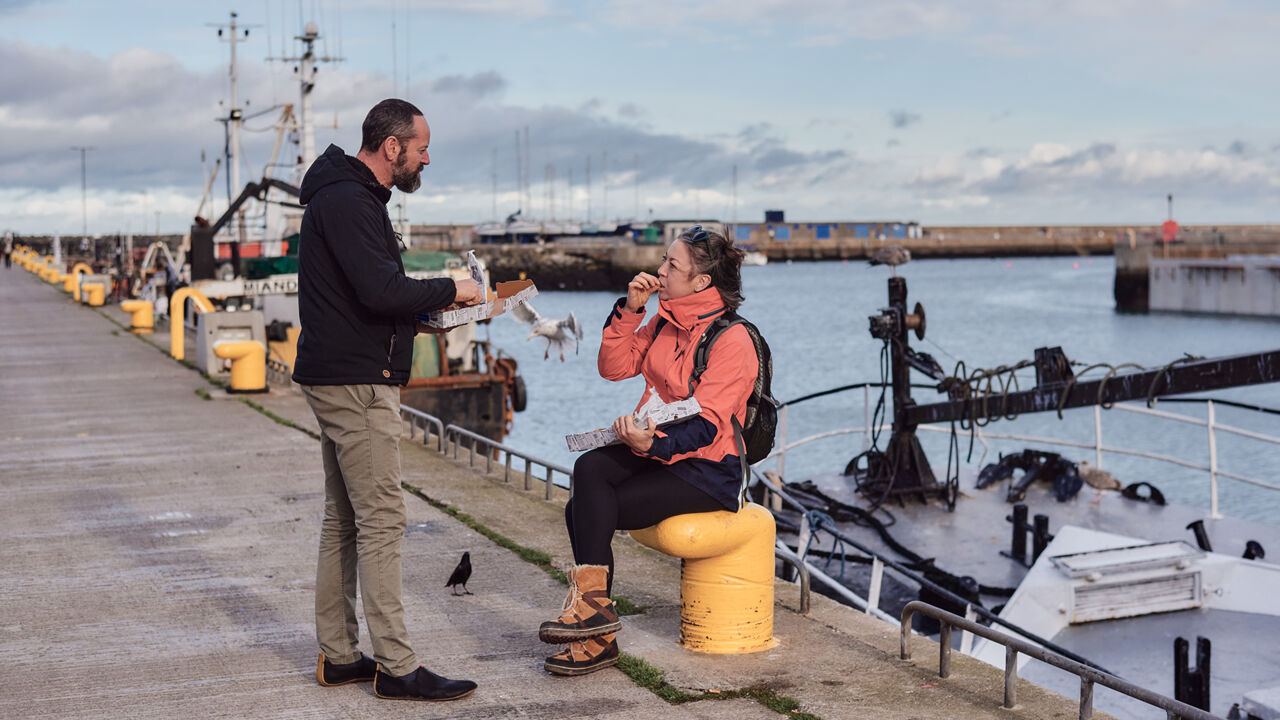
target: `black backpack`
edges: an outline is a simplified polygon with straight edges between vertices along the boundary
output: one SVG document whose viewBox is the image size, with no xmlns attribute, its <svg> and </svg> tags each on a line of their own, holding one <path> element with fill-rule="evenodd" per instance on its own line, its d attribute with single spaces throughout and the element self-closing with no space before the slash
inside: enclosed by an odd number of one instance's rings
<svg viewBox="0 0 1280 720">
<path fill-rule="evenodd" d="M 773 449 L 778 421 L 778 403 L 771 393 L 772 361 L 770 348 L 756 326 L 733 311 L 728 310 L 715 319 L 702 335 L 695 350 L 693 370 L 689 380 L 689 393 L 692 397 L 696 385 L 707 368 L 710 353 L 713 345 L 722 333 L 734 325 L 741 324 L 748 333 L 754 345 L 759 363 L 758 374 L 751 394 L 748 398 L 744 425 L 739 427 L 736 417 L 732 419 L 741 455 L 749 465 L 765 459 Z M 660 319 L 655 328 L 654 335 L 665 325 L 665 319 Z"/>
</svg>

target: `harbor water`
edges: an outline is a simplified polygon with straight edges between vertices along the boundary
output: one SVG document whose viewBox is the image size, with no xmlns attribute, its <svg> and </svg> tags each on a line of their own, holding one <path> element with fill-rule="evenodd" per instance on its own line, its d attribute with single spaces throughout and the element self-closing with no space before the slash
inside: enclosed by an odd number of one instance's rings
<svg viewBox="0 0 1280 720">
<path fill-rule="evenodd" d="M 928 325 L 925 341 L 911 340 L 916 350 L 932 354 L 949 374 L 962 359 L 970 372 L 1031 359 L 1035 348 L 1060 346 L 1081 372 L 1085 365 L 1134 363 L 1156 369 L 1187 354 L 1212 358 L 1280 347 L 1280 322 L 1266 319 L 1166 314 L 1117 314 L 1112 297 L 1114 262 L 1110 257 L 915 260 L 899 270 L 909 284 L 908 306 L 923 303 Z M 759 326 L 774 354 L 774 397 L 783 402 L 833 387 L 880 380 L 880 341 L 869 337 L 867 317 L 886 305 L 887 269 L 860 262 L 799 262 L 743 268 L 745 302 L 739 312 Z M 544 316 L 563 318 L 573 311 L 587 331 L 578 353 L 543 360 L 545 342 L 540 337 L 526 341 L 529 329 L 508 316 L 497 318 L 487 330 L 494 345 L 517 359 L 528 388 L 528 408 L 517 415 L 507 445 L 571 468 L 576 455 L 567 449 L 564 435 L 605 426 L 634 408 L 643 389 L 640 377 L 613 383 L 600 378 L 595 368 L 601 328 L 613 302 L 625 291 L 615 293 L 543 290 L 531 303 Z M 1198 466 L 1211 463 L 1207 428 L 1114 410 L 1102 411 L 1103 445 L 1173 456 Z M 1151 481 L 1172 501 L 1209 509 L 1209 473 L 1150 459 L 1105 453 L 1102 465 L 1124 483 Z M 810 400 L 790 408 L 788 439 L 865 425 L 864 392 L 855 390 Z M 1083 408 L 1065 411 L 1062 419 L 1052 412 L 993 422 L 984 431 L 1094 444 L 1094 410 Z M 1219 469 L 1279 485 L 1280 447 L 1218 431 L 1215 436 Z M 785 473 L 788 482 L 840 470 L 865 447 L 863 434 L 846 434 L 817 441 L 787 455 Z M 970 433 L 958 430 L 962 492 L 973 492 L 973 480 L 981 466 L 1025 447 L 1057 452 L 1074 461 L 1095 461 L 1093 448 L 1063 448 L 1023 441 L 970 441 Z M 1222 513 L 1280 525 L 1280 493 L 1220 477 L 1219 502 Z M 1215 422 L 1275 437 L 1280 436 L 1280 418 L 1215 404 Z M 1194 394 L 1280 408 L 1280 383 Z M 949 435 L 925 432 L 920 437 L 938 477 L 946 470 Z M 1205 419 L 1205 405 L 1165 402 L 1156 409 Z M 914 398 L 921 405 L 944 398 L 930 389 L 915 389 Z M 1034 372 L 1029 368 L 1018 373 L 1020 388 L 1034 386 Z M 1081 380 L 1102 379 L 1106 367 L 1092 371 Z M 913 383 L 930 383 L 927 377 L 913 372 Z"/>
</svg>

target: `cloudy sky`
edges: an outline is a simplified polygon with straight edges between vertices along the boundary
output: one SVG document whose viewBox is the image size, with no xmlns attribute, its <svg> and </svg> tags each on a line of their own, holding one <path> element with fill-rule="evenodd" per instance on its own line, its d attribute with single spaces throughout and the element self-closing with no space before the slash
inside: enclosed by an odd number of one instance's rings
<svg viewBox="0 0 1280 720">
<path fill-rule="evenodd" d="M 433 128 L 432 161 L 421 190 L 403 200 L 412 222 L 480 222 L 521 207 L 538 216 L 676 217 L 758 220 L 765 208 L 782 208 L 793 220 L 910 219 L 929 224 L 1155 223 L 1163 219 L 1168 192 L 1183 223 L 1280 222 L 1280 92 L 1280 6 L 1268 1 L 987 0 L 253 0 L 182 3 L 165 0 L 0 0 L 0 231 L 79 233 L 82 224 L 79 146 L 86 146 L 89 232 L 182 231 L 197 209 L 208 167 L 222 150 L 229 50 L 214 28 L 235 10 L 251 32 L 239 49 L 242 99 L 251 115 L 242 180 L 261 174 L 271 149 L 274 106 L 297 99 L 292 64 L 267 62 L 269 56 L 296 55 L 301 24 L 316 21 L 324 38 L 319 49 L 344 61 L 322 66 L 315 96 L 318 147 L 333 142 L 353 152 L 367 107 L 386 96 L 402 95 L 424 109 Z M 529 128 L 529 198 L 517 194 L 515 132 Z M 226 204 L 225 176 L 215 182 L 215 202 Z"/>
</svg>

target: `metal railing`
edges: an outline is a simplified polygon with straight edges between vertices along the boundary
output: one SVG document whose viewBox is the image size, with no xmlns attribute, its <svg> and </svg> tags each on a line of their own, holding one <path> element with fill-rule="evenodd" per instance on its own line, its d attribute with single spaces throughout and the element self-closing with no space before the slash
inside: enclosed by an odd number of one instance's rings
<svg viewBox="0 0 1280 720">
<path fill-rule="evenodd" d="M 449 455 L 452 448 L 452 457 L 456 460 L 463 445 L 467 447 L 469 468 L 475 466 L 478 445 L 486 448 L 484 455 L 486 473 L 491 473 L 496 454 L 504 458 L 504 482 L 510 483 L 513 458 L 523 459 L 524 490 L 532 490 L 533 470 L 535 466 L 545 471 L 539 481 L 544 482 L 544 498 L 551 501 L 554 488 L 554 473 L 559 473 L 568 478 L 570 494 L 573 487 L 573 470 L 520 451 L 455 424 L 445 425 L 441 419 L 427 413 L 401 405 L 401 418 L 409 423 L 409 438 L 414 439 L 420 428 L 424 445 L 429 445 L 433 433 L 437 439 L 436 447 L 441 454 Z"/>
<path fill-rule="evenodd" d="M 452 456 L 456 459 L 464 439 L 468 440 L 469 466 L 474 467 L 477 453 L 477 445 L 485 446 L 490 452 L 485 452 L 486 472 L 491 472 L 496 453 L 500 453 L 505 457 L 504 466 L 504 482 L 510 483 L 513 457 L 524 460 L 524 488 L 527 492 L 532 489 L 532 466 L 537 465 L 545 470 L 544 487 L 544 498 L 551 501 L 554 488 L 553 476 L 556 471 L 565 475 L 569 482 L 569 493 L 573 491 L 573 470 L 520 451 L 484 436 L 456 425 L 450 424 L 443 429 L 444 445 L 441 452 L 448 453 L 448 447 L 452 446 Z"/>
<path fill-rule="evenodd" d="M 785 490 L 768 483 L 763 483 L 768 492 L 802 513 L 798 545 L 799 551 L 794 553 L 811 575 L 850 604 L 886 622 L 896 624 L 899 620 L 879 608 L 879 596 L 884 574 L 888 572 L 928 590 L 966 609 L 966 613 L 1003 627 L 1037 644 L 1082 664 L 1104 671 L 1105 669 L 1082 656 L 1049 640 L 1018 626 L 910 569 L 901 563 L 875 551 L 834 527 L 823 524 L 816 528 L 810 524 L 805 507 Z M 871 559 L 872 568 L 868 596 L 862 597 L 808 561 L 807 554 L 809 547 L 808 537 L 818 531 L 831 534 L 833 549 L 837 541 L 854 549 Z M 962 636 L 962 646 L 967 647 L 972 640 Z"/>
<path fill-rule="evenodd" d="M 401 414 L 402 420 L 406 419 L 410 424 L 410 439 L 414 438 L 416 430 L 421 428 L 423 435 L 423 444 L 428 445 L 430 436 L 428 428 L 435 428 L 437 439 L 437 448 L 439 452 L 444 453 L 444 426 L 442 421 L 438 418 L 422 411 L 401 405 Z"/>
<path fill-rule="evenodd" d="M 806 563 L 802 560 L 781 541 L 777 541 L 775 549 L 775 557 L 796 569 L 798 581 L 800 588 L 800 613 L 807 615 L 810 609 L 810 572 Z"/>
<path fill-rule="evenodd" d="M 1165 710 L 1169 719 L 1202 720 L 1223 720 L 1219 716 L 1133 684 L 1106 672 L 1087 666 L 1056 653 L 1001 633 L 921 601 L 911 601 L 903 608 L 900 626 L 900 659 L 911 660 L 909 641 L 912 617 L 918 612 L 935 619 L 940 623 L 939 651 L 939 677 L 948 678 L 951 668 L 951 629 L 956 627 L 1005 647 L 1004 690 L 1004 708 L 1014 708 L 1016 703 L 1018 653 L 1023 654 L 1076 675 L 1081 678 L 1079 705 L 1079 720 L 1087 720 L 1092 717 L 1094 685 L 1101 685 L 1158 708 Z"/>
<path fill-rule="evenodd" d="M 1086 443 L 1024 435 L 988 432 L 981 427 L 974 428 L 975 436 L 984 448 L 984 459 L 989 447 L 987 440 L 995 439 L 1094 450 L 1096 467 L 1102 468 L 1102 453 L 1141 457 L 1204 472 L 1209 476 L 1209 507 L 1211 518 L 1222 518 L 1219 509 L 1219 478 L 1226 478 L 1269 490 L 1280 491 L 1280 485 L 1226 471 L 1219 467 L 1216 434 L 1220 432 L 1280 446 L 1280 438 L 1235 427 L 1217 422 L 1215 404 L 1224 404 L 1252 410 L 1268 410 L 1232 402 L 1203 399 L 1207 412 L 1207 419 L 1152 409 L 1133 403 L 1116 403 L 1110 409 L 1149 416 L 1206 428 L 1209 458 L 1208 466 L 1168 455 L 1105 445 L 1103 441 L 1102 408 L 1094 405 L 1094 442 Z M 870 387 L 880 387 L 881 383 L 862 383 L 806 396 L 779 406 L 778 445 L 768 457 L 776 461 L 777 472 L 785 477 L 785 461 L 789 451 L 818 440 L 841 435 L 864 434 L 864 449 L 870 446 L 874 433 L 891 429 L 889 424 L 873 425 Z M 789 407 L 804 401 L 825 395 L 856 389 L 863 389 L 865 425 L 858 427 L 838 429 L 815 434 L 793 441 L 788 440 L 787 432 Z M 918 426 L 918 430 L 950 434 L 952 428 L 927 424 Z M 1192 399 L 1170 399 L 1185 401 Z"/>
<path fill-rule="evenodd" d="M 268 357 L 266 360 L 266 372 L 269 377 L 275 381 L 283 384 L 287 384 L 291 383 L 291 370 L 290 366 L 279 360 Z"/>
</svg>

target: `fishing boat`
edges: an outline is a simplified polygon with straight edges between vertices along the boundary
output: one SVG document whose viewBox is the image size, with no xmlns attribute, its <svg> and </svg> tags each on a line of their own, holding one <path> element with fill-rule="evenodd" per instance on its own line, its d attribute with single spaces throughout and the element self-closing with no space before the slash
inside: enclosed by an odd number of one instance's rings
<svg viewBox="0 0 1280 720">
<path fill-rule="evenodd" d="M 1278 451 L 1277 410 L 1212 396 L 1212 390 L 1280 381 L 1280 349 L 1224 358 L 1176 358 L 1163 368 L 1091 367 L 1081 370 L 1057 348 L 1039 348 L 1028 360 L 993 369 L 946 373 L 930 355 L 911 349 L 911 336 L 924 340 L 927 316 L 920 303 L 908 310 L 906 279 L 890 278 L 888 306 L 868 319 L 872 336 L 884 342 L 881 378 L 807 395 L 782 405 L 776 450 L 754 468 L 754 497 L 775 512 L 781 552 L 796 554 L 820 591 L 896 625 L 908 603 L 921 600 L 1062 657 L 1222 717 L 1277 717 L 1280 661 L 1273 639 L 1280 631 L 1280 566 L 1266 556 L 1280 548 L 1280 527 L 1221 513 L 1218 484 L 1236 482 L 1280 509 L 1280 483 L 1274 473 L 1252 478 L 1236 470 L 1243 455 Z M 1191 446 L 1178 456 L 1104 442 L 1103 417 L 1109 424 L 1142 421 L 1156 435 L 1162 423 L 1203 428 L 1210 461 L 1199 460 Z M 835 394 L 861 399 L 863 424 L 796 439 L 787 435 L 788 418 L 805 411 L 807 401 Z M 1017 434 L 1018 415 L 1091 407 L 1095 421 L 1093 441 Z M 787 464 L 819 440 L 841 435 L 862 440 L 846 467 L 802 479 L 787 476 Z M 999 667 L 1006 662 L 1006 646 L 964 631 L 956 636 L 917 613 L 915 629 Z M 1170 502 L 1160 489 L 1170 467 L 1198 470 L 1206 479 L 1206 508 Z M 1021 655 L 1016 674 L 1069 696 L 1082 693 L 1080 677 Z M 1164 718 L 1166 710 L 1105 690 L 1094 698 L 1097 707 L 1120 718 Z M 940 433 L 949 440 L 945 470 L 937 472 L 918 439 L 922 433 Z M 1123 482 L 1096 478 L 1116 458 L 1142 458 L 1144 470 L 1126 462 Z M 960 460 L 971 444 L 979 459 L 966 470 Z M 933 402 L 916 398 L 923 390 L 938 396 Z M 1243 421 L 1224 422 L 1224 410 Z M 1089 466 L 1069 459 L 1086 455 Z"/>
<path fill-rule="evenodd" d="M 311 95 L 315 88 L 317 63 L 334 58 L 317 57 L 314 46 L 320 35 L 316 23 L 308 23 L 301 36 L 302 51 L 297 58 L 281 58 L 295 63 L 300 82 L 299 113 L 291 103 L 283 106 L 275 124 L 276 138 L 262 179 L 247 183 L 222 214 L 212 221 L 202 216 L 219 166 L 225 159 L 233 188 L 239 186 L 239 137 L 245 117 L 237 102 L 234 44 L 232 50 L 230 111 L 224 121 L 228 132 L 227 152 L 209 176 L 193 225 L 181 246 L 174 253 L 163 243 L 153 244 L 137 265 L 131 284 L 133 294 L 155 302 L 158 312 L 168 311 L 167 297 L 184 284 L 199 290 L 219 311 L 260 312 L 268 346 L 268 359 L 279 377 L 287 377 L 295 359 L 300 327 L 298 308 L 298 242 L 303 208 L 297 203 L 300 179 L 316 156 Z M 402 404 L 500 441 L 509 433 L 515 414 L 525 408 L 526 389 L 515 360 L 476 335 L 476 325 L 468 324 L 441 335 L 420 335 L 415 340 L 410 380 L 401 391 Z M 453 253 L 411 250 L 410 226 L 401 207 L 397 222 L 406 275 L 417 279 L 470 277 L 462 257 Z M 285 168 L 286 178 L 271 175 L 286 137 L 295 141 L 297 164 Z M 229 26 L 231 43 L 236 42 L 236 13 L 232 13 Z"/>
</svg>

